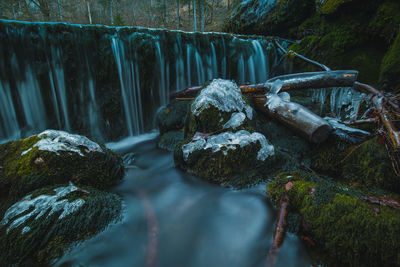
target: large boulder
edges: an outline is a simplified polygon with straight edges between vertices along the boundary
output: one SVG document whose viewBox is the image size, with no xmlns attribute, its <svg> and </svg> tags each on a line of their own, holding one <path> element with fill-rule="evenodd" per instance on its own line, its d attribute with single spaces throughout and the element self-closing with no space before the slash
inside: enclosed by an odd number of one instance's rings
<svg viewBox="0 0 400 267">
<path fill-rule="evenodd" d="M 218 79 L 214 79 L 209 85 L 202 89 L 191 105 L 191 112 L 188 127 L 185 132 L 185 136 L 193 136 L 196 132 L 209 133 L 213 133 L 230 130 L 241 130 L 239 129 L 251 130 L 249 122 L 253 117 L 253 108 L 248 104 L 246 99 L 242 96 L 241 91 L 233 81 Z"/>
<path fill-rule="evenodd" d="M 86 185 L 101 189 L 107 188 L 117 183 L 123 176 L 124 170 L 120 156 L 108 149 L 103 145 L 94 142 L 83 136 L 71 134 L 63 131 L 47 130 L 39 134 L 21 140 L 0 145 L 0 164 L 1 168 L 0 181 L 0 189 L 2 196 L 7 198 L 7 201 L 14 201 L 32 191 L 46 186 L 67 183 L 71 180 L 74 184 L 81 185 Z"/>
<path fill-rule="evenodd" d="M 89 187 L 79 188 L 71 183 L 69 185 L 53 186 L 45 187 L 28 194 L 9 208 L 0 222 L 0 259 L 3 266 L 45 266 L 50 265 L 52 261 L 62 256 L 64 252 L 74 243 L 85 240 L 104 229 L 111 222 L 116 221 L 120 218 L 121 206 L 121 200 L 117 195 L 105 192 Z"/>
</svg>

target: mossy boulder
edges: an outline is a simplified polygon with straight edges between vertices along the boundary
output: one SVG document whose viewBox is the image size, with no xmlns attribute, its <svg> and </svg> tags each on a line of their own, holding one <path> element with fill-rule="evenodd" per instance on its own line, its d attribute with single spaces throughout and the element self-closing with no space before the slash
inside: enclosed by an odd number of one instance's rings
<svg viewBox="0 0 400 267">
<path fill-rule="evenodd" d="M 202 89 L 191 105 L 191 109 L 188 126 L 185 130 L 185 137 L 192 136 L 197 132 L 208 133 L 214 133 L 229 130 L 239 130 L 243 129 L 248 130 L 252 130 L 248 122 L 253 119 L 253 109 L 248 104 L 247 100 L 243 97 L 239 88 L 234 82 L 228 80 L 216 79 L 209 84 L 209 85 Z"/>
<path fill-rule="evenodd" d="M 400 180 L 396 175 L 394 171 L 386 148 L 384 144 L 384 139 L 380 137 L 375 137 L 364 142 L 358 145 L 341 140 L 332 135 L 326 142 L 315 147 L 311 152 L 311 168 L 320 173 L 334 177 L 340 181 L 344 181 L 358 183 L 364 186 L 380 188 L 394 192 L 400 193 Z"/>
<path fill-rule="evenodd" d="M 275 152 L 274 148 L 261 133 L 251 133 L 245 130 L 241 130 L 236 132 L 224 132 L 219 134 L 208 136 L 197 134 L 193 138 L 180 143 L 175 148 L 174 154 L 175 164 L 188 172 L 212 182 L 223 184 L 229 184 L 235 187 L 245 187 L 260 181 L 264 177 L 267 170 L 273 166 Z"/>
<path fill-rule="evenodd" d="M 52 261 L 62 256 L 65 251 L 74 243 L 85 240 L 101 231 L 111 222 L 115 222 L 120 218 L 121 208 L 121 200 L 117 195 L 105 192 L 89 187 L 78 188 L 72 184 L 67 185 L 49 186 L 33 192 L 23 198 L 8 209 L 0 223 L 0 259 L 3 266 L 45 266 L 50 265 Z"/>
<path fill-rule="evenodd" d="M 315 0 L 283 0 L 269 1 L 253 0 L 251 1 L 242 1 L 227 20 L 223 27 L 223 31 L 246 34 L 278 35 L 281 36 L 288 32 L 289 29 L 299 24 L 313 13 L 315 9 Z"/>
<path fill-rule="evenodd" d="M 352 149 L 356 149 L 343 161 L 343 176 L 348 180 L 362 184 L 371 187 L 377 187 L 395 192 L 400 193 L 400 179 L 394 172 L 391 160 L 389 159 L 387 148 L 385 147 L 383 138 L 376 137 L 365 142 L 358 148 L 352 147 Z"/>
<path fill-rule="evenodd" d="M 175 131 L 183 129 L 185 125 L 186 118 L 190 110 L 190 106 L 191 102 L 189 101 L 179 101 L 173 100 L 165 107 L 160 109 L 157 115 L 156 119 L 159 130 L 161 135 L 162 135 L 170 131 Z"/>
<path fill-rule="evenodd" d="M 48 130 L 40 134 L 32 136 L 21 140 L 0 145 L 0 164 L 2 172 L 0 184 L 0 191 L 6 196 L 8 201 L 13 201 L 36 189 L 51 185 L 66 183 L 70 181 L 78 185 L 85 185 L 92 186 L 99 189 L 105 189 L 117 183 L 122 178 L 124 171 L 121 157 L 104 146 L 94 142 L 82 136 L 74 135 L 61 131 Z"/>
<path fill-rule="evenodd" d="M 317 178 L 312 175 L 304 175 L 297 172 L 281 174 L 274 182 L 268 184 L 267 193 L 274 203 L 278 205 L 281 195 L 285 190 L 290 202 L 290 212 L 300 214 L 304 222 L 302 231 L 312 238 L 335 265 L 364 266 L 400 266 L 400 210 L 387 206 L 372 204 L 363 200 L 370 196 L 385 197 L 385 192 L 366 192 L 359 189 L 342 185 L 323 178 Z M 286 191 L 285 186 L 288 182 L 292 182 L 290 190 Z"/>
<path fill-rule="evenodd" d="M 184 140 L 184 134 L 183 130 L 179 130 L 181 131 L 170 131 L 161 135 L 158 141 L 157 146 L 162 149 L 169 151 L 174 151 L 175 146 L 180 142 Z"/>
</svg>

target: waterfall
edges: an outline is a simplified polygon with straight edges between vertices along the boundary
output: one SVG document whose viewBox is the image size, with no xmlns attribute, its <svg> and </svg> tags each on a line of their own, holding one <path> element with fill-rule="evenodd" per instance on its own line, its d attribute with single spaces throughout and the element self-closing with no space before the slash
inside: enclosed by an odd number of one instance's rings
<svg viewBox="0 0 400 267">
<path fill-rule="evenodd" d="M 121 40 L 114 37 L 112 40 L 112 48 L 115 58 L 117 65 L 120 80 L 121 88 L 122 98 L 124 105 L 125 114 L 126 118 L 126 126 L 127 126 L 129 135 L 137 135 L 141 133 L 143 122 L 141 107 L 140 96 L 139 78 L 137 71 L 137 67 L 135 63 L 134 58 L 130 58 L 126 56 L 124 43 Z"/>
<path fill-rule="evenodd" d="M 56 47 L 52 45 L 50 50 L 51 54 L 49 61 L 50 68 L 49 73 L 49 77 L 52 91 L 54 107 L 55 107 L 57 118 L 59 128 L 63 128 L 70 131 L 70 126 L 68 112 L 67 100 L 65 82 L 64 71 L 61 58 L 62 54 L 60 47 Z M 59 106 L 61 106 L 61 110 L 63 115 L 64 123 L 64 127 L 62 126 L 61 121 L 60 110 Z"/>
<path fill-rule="evenodd" d="M 19 138 L 19 127 L 16 114 L 13 103 L 9 86 L 6 82 L 3 84 L 0 80 L 0 116 L 2 119 L 0 122 L 0 138 L 4 139 L 5 138 Z"/>
<path fill-rule="evenodd" d="M 61 129 L 82 134 L 103 141 L 141 134 L 154 128 L 153 119 L 158 107 L 168 104 L 170 92 L 200 85 L 215 78 L 234 79 L 238 83 L 256 83 L 263 82 L 271 75 L 269 66 L 280 62 L 274 47 L 267 41 L 261 38 L 218 33 L 197 33 L 128 27 L 109 27 L 76 25 L 60 23 L 24 23 L 0 21 L 0 56 L 3 60 L 0 64 L 0 140 L 23 137 L 48 128 Z"/>
</svg>

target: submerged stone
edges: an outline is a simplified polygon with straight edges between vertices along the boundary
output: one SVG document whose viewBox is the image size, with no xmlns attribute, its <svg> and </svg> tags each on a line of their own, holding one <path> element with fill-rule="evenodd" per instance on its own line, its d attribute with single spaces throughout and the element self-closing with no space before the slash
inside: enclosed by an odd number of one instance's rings
<svg viewBox="0 0 400 267">
<path fill-rule="evenodd" d="M 35 191 L 24 197 L 8 209 L 0 223 L 0 261 L 7 266 L 49 266 L 53 260 L 60 257 L 72 244 L 86 239 L 101 231 L 110 223 L 116 221 L 120 218 L 121 206 L 121 200 L 117 195 L 100 191 L 89 187 L 79 188 L 71 183 L 69 185 L 56 187 L 52 186 Z"/>
</svg>

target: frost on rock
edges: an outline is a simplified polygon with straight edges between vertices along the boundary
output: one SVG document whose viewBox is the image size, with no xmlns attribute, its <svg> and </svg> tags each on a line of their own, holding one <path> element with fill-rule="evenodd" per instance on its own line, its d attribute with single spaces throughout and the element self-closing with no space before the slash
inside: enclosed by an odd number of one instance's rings
<svg viewBox="0 0 400 267">
<path fill-rule="evenodd" d="M 247 105 L 242 96 L 241 90 L 239 88 L 234 82 L 228 80 L 218 79 L 214 79 L 212 83 L 202 90 L 199 95 L 194 101 L 192 105 L 192 111 L 195 116 L 199 116 L 203 110 L 213 106 L 221 111 L 226 112 L 244 112 L 251 121 L 253 115 L 253 111 L 251 107 Z"/>
<path fill-rule="evenodd" d="M 62 199 L 70 193 L 78 190 L 78 188 L 71 183 L 66 187 L 61 187 L 54 189 L 55 195 L 41 195 L 33 199 L 28 195 L 21 200 L 10 207 L 6 212 L 4 217 L 0 223 L 0 225 L 6 225 L 11 222 L 7 229 L 7 234 L 12 229 L 20 226 L 31 218 L 38 219 L 48 212 L 47 216 L 46 218 L 57 212 L 62 211 L 58 218 L 61 219 L 75 212 L 81 208 L 85 202 L 83 199 L 77 199 L 71 202 L 66 199 Z M 28 232 L 31 228 L 27 226 L 22 229 L 22 233 Z"/>
<path fill-rule="evenodd" d="M 52 130 L 46 130 L 37 136 L 41 139 L 33 146 L 38 148 L 39 150 L 46 151 L 54 152 L 58 155 L 58 151 L 66 151 L 78 153 L 81 156 L 83 156 L 80 147 L 85 147 L 87 152 L 93 152 L 95 151 L 104 153 L 103 149 L 96 143 L 90 140 L 84 136 L 73 134 L 68 133 L 64 131 Z M 22 156 L 28 153 L 31 149 L 22 152 L 21 155 Z"/>
<path fill-rule="evenodd" d="M 184 159 L 187 162 L 189 155 L 195 151 L 202 150 L 211 149 L 213 153 L 217 152 L 222 150 L 225 156 L 228 150 L 234 150 L 238 147 L 242 147 L 246 146 L 250 144 L 260 142 L 261 147 L 257 155 L 257 159 L 263 161 L 270 156 L 274 155 L 274 147 L 270 144 L 268 142 L 264 135 L 257 133 L 250 133 L 245 130 L 241 130 L 235 133 L 229 132 L 224 132 L 220 134 L 216 135 L 209 136 L 208 138 L 202 135 L 195 135 L 195 139 L 196 140 L 182 146 L 182 150 Z"/>
<path fill-rule="evenodd" d="M 230 128 L 235 129 L 241 125 L 242 125 L 246 118 L 246 116 L 244 113 L 240 112 L 238 113 L 233 113 L 231 116 L 230 120 L 224 124 L 223 128 L 226 129 Z"/>
</svg>

